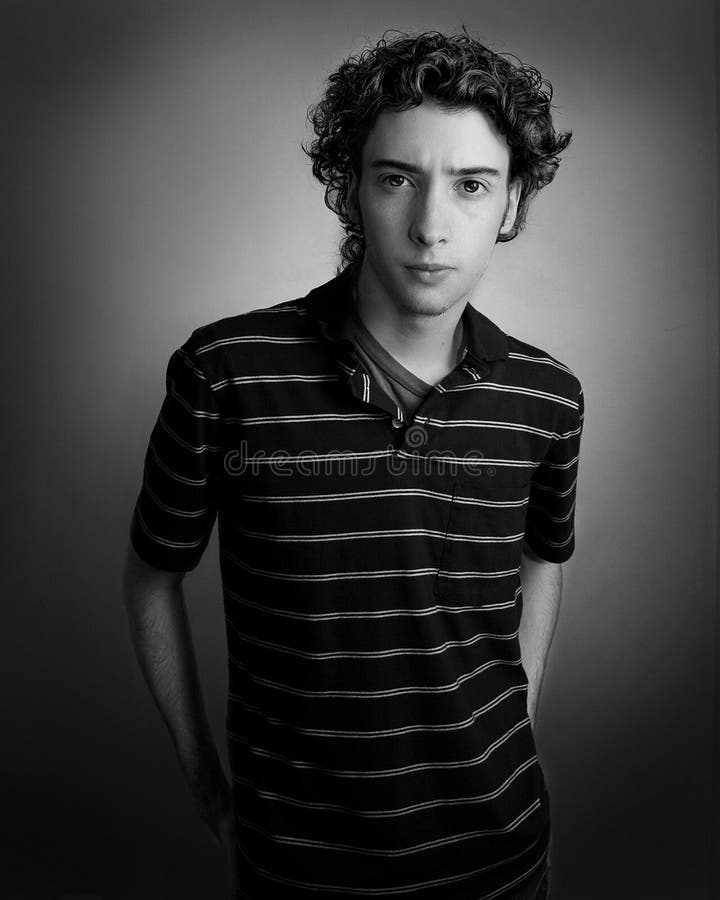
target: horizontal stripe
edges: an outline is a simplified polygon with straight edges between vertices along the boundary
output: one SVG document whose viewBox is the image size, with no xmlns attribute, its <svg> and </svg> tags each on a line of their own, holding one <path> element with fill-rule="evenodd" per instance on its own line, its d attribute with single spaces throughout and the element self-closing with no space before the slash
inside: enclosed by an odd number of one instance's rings
<svg viewBox="0 0 720 900">
<path fill-rule="evenodd" d="M 206 381 L 205 375 L 199 367 L 190 357 L 186 352 L 179 348 L 176 352 L 186 365 L 200 381 Z"/>
<path fill-rule="evenodd" d="M 176 382 L 174 378 L 169 378 L 170 389 L 169 394 L 195 418 L 203 418 L 215 420 L 220 420 L 222 417 L 221 413 L 202 410 L 198 410 L 192 407 L 176 389 Z"/>
<path fill-rule="evenodd" d="M 560 434 L 550 431 L 518 423 L 471 419 L 443 420 L 416 415 L 413 420 L 413 425 L 428 425 L 440 428 L 478 428 L 515 431 L 528 434 L 533 434 L 556 441 L 565 440 L 575 437 L 580 433 L 581 428 L 575 428 Z"/>
<path fill-rule="evenodd" d="M 148 443 L 148 449 L 152 464 L 162 471 L 175 481 L 179 483 L 194 487 L 203 487 L 207 485 L 208 479 L 207 475 L 203 475 L 202 478 L 195 479 L 179 475 L 164 463 L 152 440 Z"/>
<path fill-rule="evenodd" d="M 521 460 L 504 458 L 482 457 L 483 458 L 472 457 L 466 458 L 460 455 L 447 455 L 436 452 L 432 454 L 420 454 L 415 452 L 411 453 L 403 450 L 398 450 L 393 454 L 401 459 L 434 462 L 445 462 L 462 465 L 470 469 L 486 466 L 495 466 L 517 468 L 536 468 L 540 461 L 525 459 Z"/>
<path fill-rule="evenodd" d="M 422 617 L 438 613 L 461 615 L 468 612 L 491 611 L 510 608 L 514 606 L 521 591 L 520 587 L 516 589 L 512 598 L 501 603 L 459 606 L 452 606 L 437 604 L 426 608 L 414 609 L 403 607 L 383 609 L 360 609 L 318 613 L 269 607 L 265 604 L 251 601 L 226 587 L 224 592 L 227 597 L 247 608 L 261 611 L 266 614 L 305 621 L 329 621 L 340 620 L 400 617 Z"/>
<path fill-rule="evenodd" d="M 272 534 L 253 531 L 241 528 L 237 530 L 247 537 L 276 542 L 287 542 L 304 543 L 344 541 L 358 539 L 409 537 L 431 537 L 444 540 L 483 543 L 512 542 L 523 539 L 524 533 L 502 536 L 490 536 L 455 534 L 450 534 L 441 530 L 419 529 L 404 529 L 344 532 L 320 534 L 316 533 L 302 534 Z"/>
<path fill-rule="evenodd" d="M 381 570 L 334 572 L 310 574 L 296 574 L 284 573 L 255 567 L 244 563 L 231 553 L 227 552 L 222 555 L 244 570 L 250 573 L 276 579 L 291 581 L 321 582 L 328 581 L 358 579 L 370 579 L 390 577 L 407 578 L 424 576 L 437 574 L 437 570 L 433 568 Z"/>
<path fill-rule="evenodd" d="M 307 451 L 299 455 L 286 455 L 284 451 L 277 450 L 274 457 L 265 457 L 254 455 L 248 458 L 241 457 L 241 459 L 247 459 L 248 463 L 254 466 L 276 466 L 286 464 L 300 464 L 304 466 L 314 462 L 342 462 L 356 460 L 371 460 L 389 458 L 396 454 L 391 450 L 364 452 L 357 452 L 335 451 L 327 453 L 315 453 L 311 451 Z M 228 451 L 231 453 L 235 452 L 240 456 L 239 451 Z"/>
<path fill-rule="evenodd" d="M 536 800 L 510 823 L 503 827 L 480 829 L 446 838 L 410 845 L 400 849 L 383 849 L 367 848 L 345 844 L 296 838 L 289 836 L 273 834 L 237 813 L 237 821 L 247 828 L 262 834 L 275 843 L 288 844 L 326 851 L 350 852 L 368 856 L 379 856 L 385 858 L 410 855 L 474 838 L 508 833 L 513 831 L 529 816 L 539 808 L 540 800 Z"/>
<path fill-rule="evenodd" d="M 559 524 L 569 523 L 573 518 L 575 507 L 575 503 L 573 503 L 569 511 L 563 516 L 551 515 L 545 507 L 537 504 L 529 504 L 529 508 L 553 522 Z"/>
<path fill-rule="evenodd" d="M 233 424 L 250 425 L 259 425 L 280 423 L 315 424 L 319 422 L 334 422 L 375 421 L 387 418 L 386 414 L 362 413 L 350 413 L 346 414 L 318 414 L 246 417 L 227 417 L 226 421 Z"/>
<path fill-rule="evenodd" d="M 541 356 L 537 357 L 517 352 L 508 352 L 508 358 L 527 362 L 550 365 L 559 370 L 567 373 L 572 374 L 570 369 L 565 365 L 547 356 Z"/>
<path fill-rule="evenodd" d="M 431 888 L 435 887 L 446 891 L 447 887 L 469 879 L 474 876 L 493 871 L 499 867 L 519 859 L 527 853 L 527 849 L 523 851 L 504 858 L 498 862 L 475 868 L 467 872 L 446 877 L 414 882 L 403 887 L 387 886 L 368 888 L 358 887 L 353 884 L 335 884 L 311 882 L 283 877 L 262 867 L 254 867 L 262 876 L 279 883 L 291 884 L 295 887 L 303 887 L 317 892 L 342 891 L 343 894 L 376 897 L 399 896 L 408 895 L 417 891 L 426 891 Z M 476 900 L 493 900 L 520 883 L 538 869 L 545 860 L 544 856 L 521 874 L 490 893 L 484 893 Z M 246 850 L 239 841 L 237 847 L 241 855 L 249 861 Z M 241 890 L 242 900 L 253 900 Z M 535 842 L 528 847 L 533 848 Z"/>
<path fill-rule="evenodd" d="M 243 494 L 242 499 L 247 502 L 270 503 L 320 503 L 351 500 L 382 499 L 396 498 L 403 499 L 410 497 L 424 497 L 457 503 L 463 505 L 474 505 L 492 508 L 516 508 L 524 505 L 528 502 L 527 497 L 515 500 L 495 500 L 483 498 L 463 496 L 440 492 L 421 489 L 401 489 L 376 490 L 341 492 L 330 494 L 317 494 L 277 496 L 269 495 L 257 495 Z"/>
<path fill-rule="evenodd" d="M 380 779 L 396 778 L 439 770 L 451 771 L 472 768 L 483 764 L 512 737 L 523 729 L 530 727 L 530 718 L 525 717 L 510 728 L 484 749 L 482 753 L 470 759 L 443 761 L 432 761 L 379 770 L 371 770 L 367 768 L 352 770 L 323 767 L 323 774 L 331 778 L 363 781 L 365 783 Z M 293 768 L 312 770 L 316 768 L 315 764 L 278 754 L 250 745 L 247 739 L 231 731 L 227 735 L 233 743 L 245 744 L 253 755 L 274 760 Z"/>
<path fill-rule="evenodd" d="M 491 578 L 497 578 L 515 575 L 519 573 L 520 567 L 510 569 L 488 572 L 479 570 L 459 571 L 442 571 L 439 573 L 443 578 L 460 579 Z"/>
<path fill-rule="evenodd" d="M 550 493 L 557 497 L 567 497 L 575 494 L 576 486 L 576 480 L 575 478 L 565 490 L 558 490 L 549 485 L 545 485 L 540 483 L 534 483 L 533 486 L 535 490 Z"/>
<path fill-rule="evenodd" d="M 193 453 L 199 454 L 208 451 L 216 452 L 223 451 L 225 448 L 218 446 L 214 446 L 206 444 L 195 446 L 184 440 L 165 422 L 162 412 L 158 417 L 158 422 L 163 428 L 173 439 L 180 446 Z"/>
<path fill-rule="evenodd" d="M 274 716 L 269 716 L 257 707 L 247 703 L 244 699 L 230 690 L 229 701 L 238 703 L 248 711 L 258 713 L 270 724 L 292 728 L 296 732 L 317 737 L 335 738 L 374 739 L 385 737 L 394 737 L 416 733 L 426 733 L 449 732 L 467 729 L 476 723 L 477 719 L 506 701 L 513 694 L 527 691 L 526 685 L 519 685 L 506 690 L 481 707 L 473 711 L 471 715 L 460 721 L 448 723 L 428 723 L 420 725 L 410 725 L 387 729 L 360 731 L 351 731 L 334 728 L 330 729 L 317 729 L 299 726 Z M 518 666 L 522 664 L 518 661 L 505 661 L 506 666 Z"/>
<path fill-rule="evenodd" d="M 291 374 L 286 375 L 263 375 L 241 376 L 219 380 L 211 385 L 212 390 L 216 390 L 231 385 L 245 385 L 275 383 L 320 383 L 335 382 L 339 380 L 338 375 L 326 374 L 313 375 Z"/>
<path fill-rule="evenodd" d="M 270 578 L 289 581 L 306 582 L 321 582 L 343 580 L 388 578 L 412 578 L 439 574 L 435 567 L 412 569 L 414 568 L 355 571 L 341 571 L 309 574 L 297 573 L 293 574 L 264 569 L 248 565 L 233 554 L 225 552 L 223 556 L 245 571 L 255 575 L 260 575 Z M 519 573 L 519 567 L 514 569 L 494 571 L 486 571 L 442 572 L 443 577 L 462 578 L 491 578 L 504 577 Z"/>
<path fill-rule="evenodd" d="M 558 463 L 544 461 L 543 465 L 547 468 L 552 469 L 568 469 L 576 465 L 580 457 L 576 456 L 565 463 Z"/>
<path fill-rule="evenodd" d="M 424 497 L 440 499 L 448 501 L 453 499 L 452 494 L 424 489 L 408 489 L 390 489 L 340 492 L 334 493 L 321 493 L 303 495 L 291 494 L 280 496 L 242 494 L 242 500 L 249 502 L 274 503 L 303 503 L 373 499 L 382 499 L 392 497 L 402 498 L 411 497 Z"/>
<path fill-rule="evenodd" d="M 487 428 L 505 430 L 518 431 L 523 433 L 534 434 L 547 438 L 556 438 L 561 437 L 553 432 L 517 423 L 507 422 L 500 422 L 487 420 L 461 419 L 452 421 L 426 417 L 416 415 L 413 421 L 414 424 L 431 425 L 437 427 L 453 428 L 457 427 L 478 428 Z"/>
<path fill-rule="evenodd" d="M 280 306 L 270 307 L 251 310 L 247 315 L 262 315 L 276 313 L 292 313 L 296 315 L 307 315 L 307 310 L 302 307 L 295 305 L 282 305 Z"/>
<path fill-rule="evenodd" d="M 498 383 L 486 382 L 476 384 L 460 385 L 455 387 L 443 388 L 443 393 L 471 390 L 478 390 L 494 392 L 505 392 L 519 394 L 529 397 L 547 400 L 564 405 L 576 411 L 578 407 L 577 403 L 562 396 L 514 385 L 503 385 Z"/>
<path fill-rule="evenodd" d="M 149 529 L 141 513 L 138 510 L 137 514 L 138 520 L 145 534 L 155 542 L 163 546 L 182 549 L 188 549 L 195 548 L 202 543 L 201 539 L 194 541 L 175 541 L 169 540 L 158 535 Z"/>
<path fill-rule="evenodd" d="M 191 518 L 196 518 L 206 515 L 209 511 L 208 507 L 204 507 L 198 510 L 183 510 L 171 507 L 163 503 L 146 483 L 144 489 L 145 494 L 152 500 L 155 506 L 163 511 L 176 516 Z"/>
<path fill-rule="evenodd" d="M 201 346 L 196 351 L 197 354 L 205 353 L 218 347 L 224 347 L 244 343 L 266 343 L 289 344 L 324 343 L 323 339 L 315 337 L 287 337 L 267 335 L 245 335 L 216 340 Z"/>
<path fill-rule="evenodd" d="M 326 661 L 330 659 L 391 659 L 395 657 L 438 655 L 456 647 L 468 647 L 488 639 L 512 641 L 518 637 L 518 629 L 508 634 L 477 634 L 463 641 L 457 640 L 444 642 L 441 646 L 427 648 L 417 647 L 395 648 L 391 650 L 369 651 L 324 651 L 320 652 L 300 651 L 289 646 L 242 635 L 230 618 L 227 618 L 228 625 L 241 636 L 243 642 L 267 648 L 273 651 L 309 660 Z M 430 686 L 388 689 L 387 691 L 352 691 L 334 692 L 325 690 L 317 691 L 306 691 L 290 687 L 282 683 L 255 676 L 255 680 L 276 689 L 305 696 L 313 696 L 324 697 L 337 696 L 360 698 L 384 696 L 395 696 L 407 693 L 442 693 L 456 689 L 461 683 L 494 665 L 503 665 L 506 660 L 493 660 L 463 675 L 450 685 L 440 686 Z M 245 664 L 230 654 L 231 659 L 239 668 L 246 668 Z"/>
<path fill-rule="evenodd" d="M 384 819 L 395 818 L 437 808 L 444 809 L 448 807 L 470 805 L 484 803 L 498 798 L 518 777 L 537 762 L 537 756 L 534 755 L 520 765 L 494 790 L 481 795 L 460 797 L 444 798 L 442 800 L 422 802 L 399 808 L 388 809 L 360 810 L 338 804 L 307 801 L 301 801 L 276 792 L 256 790 L 257 796 L 307 810 L 336 812 L 363 819 Z M 235 784 L 239 784 L 249 788 L 254 788 L 254 782 L 236 775 L 233 779 Z"/>
</svg>

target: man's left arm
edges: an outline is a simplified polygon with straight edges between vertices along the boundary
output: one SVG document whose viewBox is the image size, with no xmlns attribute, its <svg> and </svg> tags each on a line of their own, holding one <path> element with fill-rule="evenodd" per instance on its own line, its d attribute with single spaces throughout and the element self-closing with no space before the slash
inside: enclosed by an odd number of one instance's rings
<svg viewBox="0 0 720 900">
<path fill-rule="evenodd" d="M 523 547 L 520 572 L 522 588 L 523 604 L 519 635 L 522 663 L 528 679 L 527 707 L 532 726 L 535 727 L 539 699 L 547 657 L 554 633 L 560 607 L 562 584 L 562 564 L 546 561 L 533 552 L 525 541 Z"/>
</svg>

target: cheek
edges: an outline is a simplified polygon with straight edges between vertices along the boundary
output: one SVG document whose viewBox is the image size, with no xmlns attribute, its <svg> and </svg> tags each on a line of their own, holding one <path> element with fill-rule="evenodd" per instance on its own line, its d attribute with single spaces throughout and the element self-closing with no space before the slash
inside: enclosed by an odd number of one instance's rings
<svg viewBox="0 0 720 900">
<path fill-rule="evenodd" d="M 486 197 L 471 204 L 467 204 L 466 208 L 461 210 L 461 214 L 469 228 L 477 233 L 499 227 L 505 214 L 506 206 L 505 199 L 498 196 L 493 197 Z"/>
<path fill-rule="evenodd" d="M 465 243 L 474 245 L 476 247 L 487 248 L 489 253 L 495 245 L 496 239 L 503 222 L 505 213 L 504 206 L 487 206 L 474 215 L 471 221 L 466 220 L 461 231 Z"/>
<path fill-rule="evenodd" d="M 398 231 L 403 227 L 403 212 L 398 203 L 388 199 L 381 199 L 369 204 L 361 205 L 363 225 L 366 237 L 371 239 L 373 234 L 380 235 Z"/>
</svg>

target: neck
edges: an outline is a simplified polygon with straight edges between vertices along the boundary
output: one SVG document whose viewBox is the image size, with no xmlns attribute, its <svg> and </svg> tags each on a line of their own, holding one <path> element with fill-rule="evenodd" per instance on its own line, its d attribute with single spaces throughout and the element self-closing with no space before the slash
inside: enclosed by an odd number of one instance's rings
<svg viewBox="0 0 720 900">
<path fill-rule="evenodd" d="M 437 383 L 457 365 L 462 346 L 463 334 L 461 319 L 466 303 L 458 302 L 442 312 L 435 314 L 416 313 L 391 298 L 364 265 L 360 270 L 355 298 L 358 314 L 366 327 L 386 350 L 401 364 L 427 382 L 433 384 Z"/>
</svg>

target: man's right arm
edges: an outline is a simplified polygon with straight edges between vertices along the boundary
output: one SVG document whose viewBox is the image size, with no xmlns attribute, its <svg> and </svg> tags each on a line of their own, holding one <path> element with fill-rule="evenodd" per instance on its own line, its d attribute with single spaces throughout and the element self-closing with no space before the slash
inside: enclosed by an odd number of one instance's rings
<svg viewBox="0 0 720 900">
<path fill-rule="evenodd" d="M 216 840 L 229 850 L 234 840 L 234 823 L 232 809 L 232 792 L 221 763 L 204 706 L 182 585 L 185 573 L 166 571 L 147 565 L 130 544 L 128 549 L 123 576 L 123 592 L 133 645 L 145 679 L 170 733 L 183 771 L 200 814 Z"/>
</svg>

